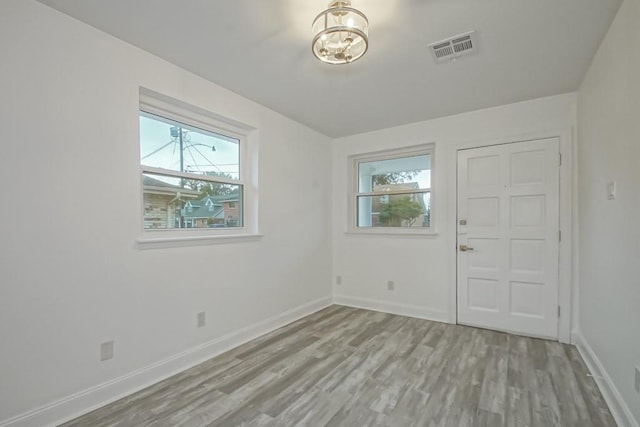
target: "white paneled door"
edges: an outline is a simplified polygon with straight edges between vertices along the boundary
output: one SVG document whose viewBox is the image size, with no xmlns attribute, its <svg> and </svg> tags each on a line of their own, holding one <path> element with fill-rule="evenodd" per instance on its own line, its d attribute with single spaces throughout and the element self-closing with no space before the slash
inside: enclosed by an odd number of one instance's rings
<svg viewBox="0 0 640 427">
<path fill-rule="evenodd" d="M 458 151 L 457 283 L 459 323 L 531 336 L 558 339 L 558 289 L 559 231 L 559 138 L 548 138 Z"/>
</svg>

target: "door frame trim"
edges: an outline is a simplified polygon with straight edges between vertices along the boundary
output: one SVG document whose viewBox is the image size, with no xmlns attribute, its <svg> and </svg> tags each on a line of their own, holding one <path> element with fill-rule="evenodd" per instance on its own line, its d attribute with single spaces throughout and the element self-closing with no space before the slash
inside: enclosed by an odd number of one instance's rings
<svg viewBox="0 0 640 427">
<path fill-rule="evenodd" d="M 578 308 L 577 303 L 576 278 L 573 272 L 577 271 L 576 259 L 573 255 L 575 228 L 577 224 L 576 212 L 577 196 L 574 162 L 576 157 L 576 149 L 574 128 L 570 127 L 529 133 L 467 141 L 451 141 L 447 145 L 447 154 L 456 167 L 451 169 L 448 173 L 449 191 L 448 207 L 450 212 L 455 212 L 451 219 L 447 220 L 447 226 L 451 231 L 451 248 L 457 252 L 457 182 L 458 151 L 468 149 L 551 138 L 559 138 L 562 162 L 559 169 L 560 189 L 559 197 L 560 209 L 560 215 L 559 219 L 562 238 L 559 245 L 558 298 L 561 311 L 561 315 L 558 320 L 558 340 L 562 343 L 572 343 L 571 331 Z M 449 303 L 450 323 L 457 324 L 457 253 L 450 266 L 452 279 L 449 291 Z"/>
</svg>

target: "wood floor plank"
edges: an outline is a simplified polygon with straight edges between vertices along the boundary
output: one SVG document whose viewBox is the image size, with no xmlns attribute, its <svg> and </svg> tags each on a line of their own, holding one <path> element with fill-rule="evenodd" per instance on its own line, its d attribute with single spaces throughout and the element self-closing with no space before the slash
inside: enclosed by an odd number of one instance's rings
<svg viewBox="0 0 640 427">
<path fill-rule="evenodd" d="M 506 419 L 506 425 L 516 427 L 527 427 L 532 425 L 531 414 L 531 410 L 529 392 L 520 388 L 514 387 L 508 387 L 507 392 Z"/>
<path fill-rule="evenodd" d="M 412 387 L 409 387 L 402 396 L 396 405 L 390 417 L 391 425 L 415 425 L 418 421 L 424 412 L 425 407 L 430 395 L 420 391 Z"/>
<path fill-rule="evenodd" d="M 305 349 L 310 344 L 318 340 L 316 337 L 310 336 L 297 341 L 290 346 L 282 348 L 270 356 L 256 364 L 254 364 L 239 375 L 230 375 L 227 380 L 220 383 L 215 384 L 214 387 L 228 394 L 238 389 L 266 370 L 270 368 L 275 364 L 291 356 L 292 353 L 296 353 Z"/>
<path fill-rule="evenodd" d="M 298 366 L 296 370 L 290 372 L 288 376 L 278 378 L 267 386 L 260 389 L 251 395 L 251 398 L 245 401 L 243 405 L 211 423 L 212 426 L 221 426 L 238 425 L 238 423 L 246 423 L 251 420 L 261 418 L 261 415 L 267 415 L 261 410 L 270 403 L 285 390 L 300 376 L 321 362 L 320 360 L 313 358 L 309 358 L 305 363 Z M 268 417 L 270 420 L 274 417 Z"/>
<path fill-rule="evenodd" d="M 504 416 L 505 412 L 506 391 L 507 383 L 508 358 L 506 349 L 500 347 L 494 346 L 491 350 L 486 369 L 480 397 L 479 408 L 484 411 Z"/>
<path fill-rule="evenodd" d="M 381 414 L 364 407 L 358 406 L 344 406 L 324 425 L 328 427 L 342 427 L 365 426 L 375 427 L 378 426 L 389 426 L 389 422 L 387 417 Z"/>
<path fill-rule="evenodd" d="M 291 380 L 289 384 L 278 393 L 272 393 L 268 401 L 261 404 L 261 410 L 272 417 L 276 417 L 292 405 L 298 405 L 296 401 L 310 390 L 324 377 L 352 353 L 348 350 L 343 352 L 334 354 L 325 359 L 311 359 L 319 361 L 305 370 L 303 375 L 291 375 Z"/>
<path fill-rule="evenodd" d="M 121 419 L 125 424 L 135 417 L 149 419 L 155 417 L 159 411 L 167 406 L 167 402 L 171 402 L 173 396 L 180 394 L 183 401 L 194 388 L 201 388 L 208 379 L 213 378 L 226 370 L 238 365 L 242 361 L 224 355 L 206 362 L 147 388 L 90 413 L 82 418 L 84 425 L 98 426 L 117 425 Z M 83 425 L 72 421 L 64 426 Z"/>
<path fill-rule="evenodd" d="M 561 426 L 560 408 L 561 403 L 556 395 L 553 387 L 550 373 L 545 371 L 536 370 L 536 388 L 531 396 L 533 425 L 542 426 Z"/>
<path fill-rule="evenodd" d="M 201 426 L 209 423 L 231 411 L 236 403 L 231 401 L 229 397 L 219 392 L 214 391 L 203 396 L 180 409 L 172 412 L 163 417 L 157 417 L 155 421 L 146 424 L 150 427 L 181 426 Z"/>
<path fill-rule="evenodd" d="M 593 377 L 590 376 L 588 369 L 580 356 L 576 347 L 569 345 L 563 345 L 566 354 L 570 362 L 582 395 L 585 400 L 590 419 L 594 426 L 601 426 L 614 425 L 615 423 L 612 417 Z M 590 401 L 594 404 L 589 404 Z"/>
<path fill-rule="evenodd" d="M 413 426 L 498 427 L 553 426 L 615 426 L 615 422 L 586 366 L 573 346 L 486 330 L 447 324 L 334 305 L 308 316 L 125 398 L 64 424 L 73 427 L 194 426 Z"/>
<path fill-rule="evenodd" d="M 314 389 L 302 395 L 297 401 L 282 412 L 278 416 L 269 427 L 288 426 L 324 426 L 334 417 L 337 412 L 341 410 L 349 396 L 337 394 L 330 394 L 318 389 Z"/>
</svg>

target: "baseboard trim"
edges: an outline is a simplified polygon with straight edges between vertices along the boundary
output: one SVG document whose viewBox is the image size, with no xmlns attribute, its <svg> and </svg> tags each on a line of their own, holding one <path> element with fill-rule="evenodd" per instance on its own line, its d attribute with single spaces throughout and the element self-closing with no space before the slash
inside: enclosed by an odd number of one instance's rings
<svg viewBox="0 0 640 427">
<path fill-rule="evenodd" d="M 6 420 L 0 422 L 0 427 L 15 427 L 54 426 L 68 421 L 147 387 L 229 350 L 290 323 L 320 310 L 332 304 L 332 297 L 324 297 L 271 317 L 239 330 L 207 342 L 178 354 L 114 379 L 39 407 Z"/>
<path fill-rule="evenodd" d="M 333 300 L 335 304 L 365 309 L 399 315 L 447 323 L 449 323 L 449 317 L 447 311 L 430 308 L 389 302 L 342 295 L 334 295 Z"/>
<path fill-rule="evenodd" d="M 573 337 L 577 348 L 585 363 L 592 374 L 615 420 L 619 427 L 640 427 L 639 423 L 634 416 L 605 369 L 592 348 L 580 332 L 574 332 Z"/>
</svg>

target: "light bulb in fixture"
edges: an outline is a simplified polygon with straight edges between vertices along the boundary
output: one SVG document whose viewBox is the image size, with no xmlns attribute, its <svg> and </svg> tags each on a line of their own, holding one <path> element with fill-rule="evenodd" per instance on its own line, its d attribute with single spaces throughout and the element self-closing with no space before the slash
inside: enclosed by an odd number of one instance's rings
<svg viewBox="0 0 640 427">
<path fill-rule="evenodd" d="M 351 7 L 351 0 L 332 0 L 329 4 L 329 8 L 317 16 L 312 25 L 314 36 L 312 44 L 312 49 L 315 56 L 322 61 L 332 64 L 343 64 L 352 62 L 364 55 L 368 48 L 368 21 L 365 15 L 358 10 Z"/>
</svg>

